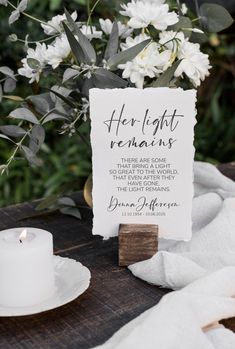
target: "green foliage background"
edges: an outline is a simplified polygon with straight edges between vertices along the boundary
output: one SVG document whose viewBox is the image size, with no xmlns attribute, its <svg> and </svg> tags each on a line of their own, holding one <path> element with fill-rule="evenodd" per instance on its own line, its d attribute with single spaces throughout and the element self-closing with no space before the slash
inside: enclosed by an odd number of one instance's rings
<svg viewBox="0 0 235 349">
<path fill-rule="evenodd" d="M 235 161 L 235 117 L 234 112 L 235 108 L 235 51 L 234 28 L 219 35 L 212 35 L 208 44 L 204 45 L 204 51 L 209 53 L 211 62 L 213 66 L 210 77 L 203 83 L 198 92 L 198 122 L 195 128 L 196 159 L 214 163 Z M 41 168 L 30 168 L 25 161 L 16 161 L 11 168 L 9 175 L 0 176 L 0 207 L 45 196 L 58 192 L 66 186 L 74 190 L 82 188 L 85 180 L 91 170 L 91 151 L 76 135 L 71 138 L 61 135 L 51 126 L 46 138 L 46 142 L 40 155 L 45 165 Z M 0 66 L 7 65 L 16 70 L 20 65 L 20 59 L 25 55 L 23 45 L 16 43 L 11 43 L 8 39 L 9 34 L 16 33 L 19 38 L 24 38 L 26 33 L 30 33 L 30 40 L 37 40 L 41 38 L 40 28 L 32 22 L 22 19 L 10 28 L 8 24 L 8 9 L 0 5 Z M 30 0 L 27 11 L 39 18 L 50 19 L 53 15 L 63 12 L 64 6 L 71 11 L 77 9 L 80 20 L 85 20 L 89 1 L 83 0 L 49 0 L 45 1 L 37 0 Z M 94 23 L 98 17 L 108 17 L 112 18 L 122 1 L 106 0 L 101 0 L 94 14 Z M 25 97 L 33 92 L 38 92 L 35 85 L 30 86 L 25 79 L 21 79 L 15 94 Z M 0 104 L 0 124 L 5 124 L 8 113 L 18 105 L 14 102 L 4 100 L 4 103 Z M 10 147 L 7 142 L 0 140 L 0 164 L 4 163 L 9 156 Z M 86 125 L 82 131 L 85 136 L 89 138 L 89 130 Z"/>
</svg>

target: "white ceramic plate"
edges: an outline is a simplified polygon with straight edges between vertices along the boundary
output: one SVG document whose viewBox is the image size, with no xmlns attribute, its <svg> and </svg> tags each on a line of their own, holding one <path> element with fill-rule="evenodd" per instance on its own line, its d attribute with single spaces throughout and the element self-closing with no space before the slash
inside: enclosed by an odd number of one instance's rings
<svg viewBox="0 0 235 349">
<path fill-rule="evenodd" d="M 55 266 L 55 276 L 56 288 L 55 292 L 52 297 L 39 304 L 33 306 L 27 307 L 6 307 L 0 306 L 0 317 L 21 316 L 30 315 L 46 311 L 57 308 L 70 302 L 75 299 L 84 292 L 89 287 L 91 275 L 89 269 L 81 264 L 81 263 L 69 258 L 65 258 L 58 256 L 54 256 Z"/>
</svg>

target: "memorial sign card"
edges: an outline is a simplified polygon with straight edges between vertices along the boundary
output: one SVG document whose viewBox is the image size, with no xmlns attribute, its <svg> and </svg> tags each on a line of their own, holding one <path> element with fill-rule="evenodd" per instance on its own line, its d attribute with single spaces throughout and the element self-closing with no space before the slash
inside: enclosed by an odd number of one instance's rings
<svg viewBox="0 0 235 349">
<path fill-rule="evenodd" d="M 196 91 L 170 88 L 154 88 L 138 89 L 134 88 L 118 89 L 95 89 L 90 90 L 91 139 L 93 158 L 93 210 L 94 214 L 93 227 L 93 234 L 99 234 L 106 238 L 117 235 L 119 224 L 158 224 L 160 237 L 178 240 L 187 240 L 191 239 L 193 183 L 194 136 Z"/>
</svg>

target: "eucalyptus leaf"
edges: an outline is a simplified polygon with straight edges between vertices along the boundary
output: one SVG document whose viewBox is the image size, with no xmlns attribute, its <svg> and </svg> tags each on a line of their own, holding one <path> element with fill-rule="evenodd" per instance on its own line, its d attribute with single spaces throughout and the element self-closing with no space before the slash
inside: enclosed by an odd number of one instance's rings
<svg viewBox="0 0 235 349">
<path fill-rule="evenodd" d="M 92 45 L 88 39 L 81 31 L 67 10 L 65 9 L 66 18 L 74 31 L 75 35 L 77 35 L 79 43 L 80 46 L 84 55 L 85 61 L 85 62 L 89 64 L 97 62 L 96 61 L 96 53 Z"/>
<path fill-rule="evenodd" d="M 96 87 L 101 88 L 119 88 L 126 87 L 128 83 L 127 81 L 121 78 L 115 74 L 110 71 L 103 68 L 98 68 L 93 75 L 94 76 L 94 80 L 93 80 Z"/>
<path fill-rule="evenodd" d="M 10 117 L 16 119 L 25 120 L 30 122 L 34 124 L 39 124 L 39 122 L 35 115 L 28 109 L 26 108 L 17 108 L 9 114 Z"/>
<path fill-rule="evenodd" d="M 87 63 L 87 61 L 83 51 L 79 43 L 72 32 L 70 30 L 64 22 L 63 23 L 63 27 L 72 51 L 74 55 L 77 62 L 80 63 Z"/>
<path fill-rule="evenodd" d="M 181 16 L 183 17 L 179 17 L 179 21 L 175 24 L 171 26 L 168 27 L 168 30 L 172 30 L 176 32 L 178 31 L 182 31 L 184 34 L 186 38 L 188 38 L 190 37 L 192 32 L 191 31 L 190 29 L 192 29 L 192 24 L 191 20 L 187 17 Z M 188 29 L 190 30 L 187 30 Z"/>
<path fill-rule="evenodd" d="M 73 108 L 75 108 L 75 104 L 67 97 L 64 96 L 58 92 L 54 90 L 50 90 L 50 91 L 62 100 L 68 105 Z"/>
<path fill-rule="evenodd" d="M 45 114 L 49 112 L 50 108 L 49 104 L 46 98 L 43 97 L 43 95 L 33 95 L 28 97 L 27 100 L 30 100 L 33 104 L 35 108 L 36 111 L 41 114 Z"/>
<path fill-rule="evenodd" d="M 158 77 L 158 79 L 151 84 L 151 87 L 167 87 L 169 86 L 171 81 L 174 76 L 174 74 L 176 70 L 181 62 L 181 60 L 178 61 L 172 64 L 173 65 L 169 68 L 162 74 Z"/>
<path fill-rule="evenodd" d="M 67 68 L 64 72 L 63 77 L 63 81 L 62 81 L 63 83 L 67 81 L 72 78 L 73 78 L 79 74 L 79 71 L 71 68 Z"/>
<path fill-rule="evenodd" d="M 44 128 L 40 125 L 34 125 L 31 131 L 29 136 L 30 138 L 29 147 L 33 152 L 35 154 L 37 153 L 44 142 L 45 138 L 45 132 Z"/>
<path fill-rule="evenodd" d="M 20 15 L 20 11 L 17 9 L 13 11 L 12 12 L 8 20 L 9 25 L 13 24 L 15 22 L 19 19 Z"/>
<path fill-rule="evenodd" d="M 19 11 L 22 12 L 26 9 L 28 4 L 28 0 L 21 0 L 17 8 L 18 8 Z"/>
<path fill-rule="evenodd" d="M 60 197 L 58 200 L 58 204 L 60 205 L 72 207 L 76 207 L 76 204 L 73 199 L 72 199 L 68 197 Z"/>
<path fill-rule="evenodd" d="M 51 207 L 56 203 L 58 198 L 57 195 L 51 195 L 41 201 L 36 207 L 36 211 L 40 211 Z"/>
<path fill-rule="evenodd" d="M 16 82 L 13 78 L 9 77 L 5 80 L 5 81 L 3 86 L 4 90 L 5 93 L 9 93 L 14 91 L 16 87 Z"/>
<path fill-rule="evenodd" d="M 16 143 L 14 141 L 7 136 L 3 134 L 0 134 L 0 138 L 8 140 L 14 143 Z"/>
<path fill-rule="evenodd" d="M 24 154 L 26 158 L 31 165 L 41 166 L 42 165 L 42 161 L 37 157 L 31 149 L 26 146 L 22 145 L 21 147 Z"/>
<path fill-rule="evenodd" d="M 105 52 L 104 57 L 107 60 L 111 57 L 115 55 L 116 54 L 118 50 L 119 40 L 119 30 L 118 26 L 117 21 L 114 21 L 110 35 Z"/>
<path fill-rule="evenodd" d="M 45 117 L 42 123 L 43 124 L 44 124 L 51 121 L 56 120 L 68 120 L 68 118 L 64 116 L 59 114 L 60 113 L 53 112 L 51 113 Z"/>
<path fill-rule="evenodd" d="M 224 7 L 217 4 L 205 3 L 200 6 L 200 14 L 202 23 L 204 28 L 209 32 L 219 32 L 229 27 L 233 24 L 234 20 L 233 19 L 229 13 Z"/>
<path fill-rule="evenodd" d="M 3 125 L 5 126 L 0 126 L 0 131 L 6 135 L 12 137 L 17 137 L 24 136 L 26 133 L 26 131 L 22 128 L 20 126 L 14 125 Z"/>
<path fill-rule="evenodd" d="M 13 78 L 14 78 L 14 71 L 8 67 L 7 66 L 4 66 L 0 67 L 0 72 L 7 76 L 9 76 Z"/>
<path fill-rule="evenodd" d="M 107 63 L 110 69 L 113 70 L 117 69 L 117 67 L 119 64 L 123 64 L 127 62 L 128 61 L 130 61 L 136 57 L 151 41 L 151 39 L 147 39 L 140 43 L 127 49 L 116 54 L 108 59 Z"/>
<path fill-rule="evenodd" d="M 74 207 L 64 207 L 60 209 L 60 212 L 63 214 L 69 215 L 74 217 L 80 220 L 81 219 L 82 219 L 80 211 L 79 212 L 78 208 Z"/>
</svg>

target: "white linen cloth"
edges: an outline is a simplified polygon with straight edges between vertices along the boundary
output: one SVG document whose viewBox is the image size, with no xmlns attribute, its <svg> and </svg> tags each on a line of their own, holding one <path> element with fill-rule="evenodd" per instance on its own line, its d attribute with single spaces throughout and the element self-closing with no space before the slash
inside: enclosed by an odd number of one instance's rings
<svg viewBox="0 0 235 349">
<path fill-rule="evenodd" d="M 152 284 L 168 287 L 177 290 L 168 294 L 154 307 L 146 311 L 123 327 L 104 344 L 96 349 L 194 349 L 235 349 L 235 335 L 229 330 L 220 325 L 208 330 L 205 327 L 222 319 L 235 316 L 235 291 L 235 183 L 223 175 L 211 164 L 199 162 L 194 163 L 194 179 L 195 195 L 193 201 L 193 236 L 190 242 L 179 242 L 167 240 L 160 240 L 159 247 L 160 251 L 155 254 L 151 259 L 128 266 L 130 271 L 136 276 Z"/>
</svg>

